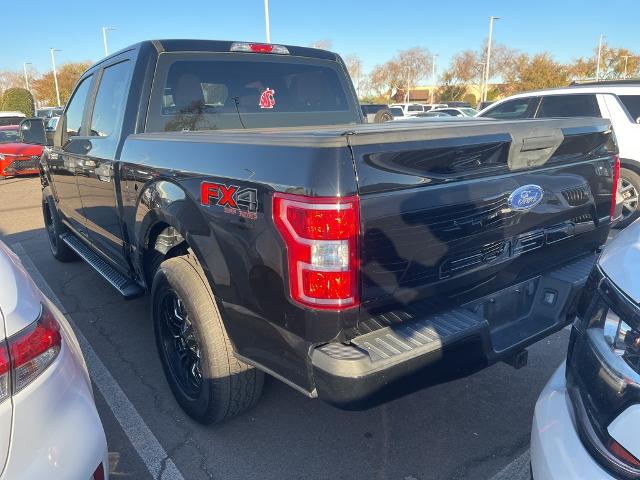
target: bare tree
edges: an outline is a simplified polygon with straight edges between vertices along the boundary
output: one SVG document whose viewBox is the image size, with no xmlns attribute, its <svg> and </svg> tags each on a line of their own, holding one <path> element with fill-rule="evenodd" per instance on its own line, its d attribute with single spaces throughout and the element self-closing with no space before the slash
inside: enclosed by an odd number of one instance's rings
<svg viewBox="0 0 640 480">
<path fill-rule="evenodd" d="M 362 67 L 362 62 L 357 54 L 351 54 L 346 56 L 344 60 L 349 74 L 351 78 L 357 94 L 359 98 L 361 94 L 361 82 L 363 74 Z"/>
<path fill-rule="evenodd" d="M 10 88 L 25 88 L 24 73 L 22 72 L 8 70 L 0 71 L 0 95 L 6 90 Z"/>
<path fill-rule="evenodd" d="M 390 60 L 384 64 L 375 66 L 371 72 L 368 80 L 369 86 L 374 96 L 382 98 L 387 102 L 393 97 L 394 97 L 401 87 L 401 71 L 398 63 L 392 60 Z"/>
<path fill-rule="evenodd" d="M 394 61 L 397 66 L 397 73 L 399 77 L 397 80 L 398 85 L 403 88 L 405 101 L 409 101 L 411 88 L 416 86 L 419 81 L 429 75 L 432 67 L 432 57 L 426 48 L 415 47 L 410 49 L 404 50 L 399 52 Z"/>
</svg>

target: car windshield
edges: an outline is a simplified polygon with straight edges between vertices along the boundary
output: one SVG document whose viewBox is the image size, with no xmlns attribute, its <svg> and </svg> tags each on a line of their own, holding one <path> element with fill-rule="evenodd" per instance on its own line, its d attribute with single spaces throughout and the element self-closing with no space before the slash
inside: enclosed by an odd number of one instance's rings
<svg viewBox="0 0 640 480">
<path fill-rule="evenodd" d="M 474 116 L 478 113 L 477 110 L 476 110 L 472 108 L 460 108 L 459 110 L 463 112 L 465 115 L 470 116 Z"/>
<path fill-rule="evenodd" d="M 359 123 L 361 118 L 351 97 L 347 94 L 352 88 L 346 84 L 340 65 L 336 61 L 269 55 L 197 53 L 169 53 L 161 55 L 158 65 L 146 131 L 150 132 L 230 129 Z"/>
<path fill-rule="evenodd" d="M 399 107 L 391 107 L 390 110 L 393 116 L 396 117 L 400 117 L 404 116 L 403 109 Z"/>
<path fill-rule="evenodd" d="M 12 126 L 8 128 L 0 128 L 0 143 L 9 143 L 20 142 L 19 126 Z"/>
</svg>

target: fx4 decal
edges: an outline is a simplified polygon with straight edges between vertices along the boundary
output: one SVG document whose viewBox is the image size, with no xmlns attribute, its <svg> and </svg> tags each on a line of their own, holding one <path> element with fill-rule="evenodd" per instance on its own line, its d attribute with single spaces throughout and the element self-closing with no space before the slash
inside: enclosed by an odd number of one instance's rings
<svg viewBox="0 0 640 480">
<path fill-rule="evenodd" d="M 253 220 L 257 219 L 258 202 L 257 197 L 257 190 L 253 188 L 246 188 L 233 185 L 226 185 L 221 183 L 209 182 L 203 181 L 201 185 L 200 197 L 201 205 L 206 206 L 220 206 L 224 208 L 224 213 L 241 216 L 241 217 Z"/>
</svg>

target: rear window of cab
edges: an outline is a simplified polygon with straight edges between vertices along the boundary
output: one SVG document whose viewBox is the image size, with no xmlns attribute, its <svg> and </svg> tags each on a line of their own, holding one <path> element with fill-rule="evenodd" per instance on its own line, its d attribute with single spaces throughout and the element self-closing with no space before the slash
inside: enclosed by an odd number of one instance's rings
<svg viewBox="0 0 640 480">
<path fill-rule="evenodd" d="M 162 53 L 159 58 L 151 96 L 146 128 L 146 132 L 188 131 L 360 123 L 360 117 L 350 92 L 351 88 L 339 63 L 334 61 L 281 55 L 238 53 Z"/>
</svg>

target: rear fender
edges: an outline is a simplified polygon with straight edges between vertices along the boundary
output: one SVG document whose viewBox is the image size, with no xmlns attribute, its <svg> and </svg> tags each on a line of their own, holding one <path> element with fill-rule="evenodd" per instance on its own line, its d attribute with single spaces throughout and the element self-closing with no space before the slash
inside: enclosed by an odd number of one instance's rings
<svg viewBox="0 0 640 480">
<path fill-rule="evenodd" d="M 207 256 L 211 259 L 210 249 L 215 249 L 216 243 L 214 233 L 209 227 L 196 202 L 191 198 L 186 190 L 178 184 L 163 179 L 144 186 L 139 195 L 135 208 L 134 244 L 132 248 L 136 272 L 140 278 L 145 278 L 144 265 L 144 257 L 146 249 L 153 248 L 150 244 L 161 225 L 172 227 L 194 252 L 215 292 L 215 275 L 204 260 L 202 239 L 207 239 Z M 160 254 L 166 254 L 169 249 L 163 248 L 158 250 Z M 225 262 L 221 255 L 215 255 L 216 260 Z M 147 287 L 151 288 L 150 281 L 145 281 Z M 220 270 L 227 270 L 224 264 Z"/>
</svg>

